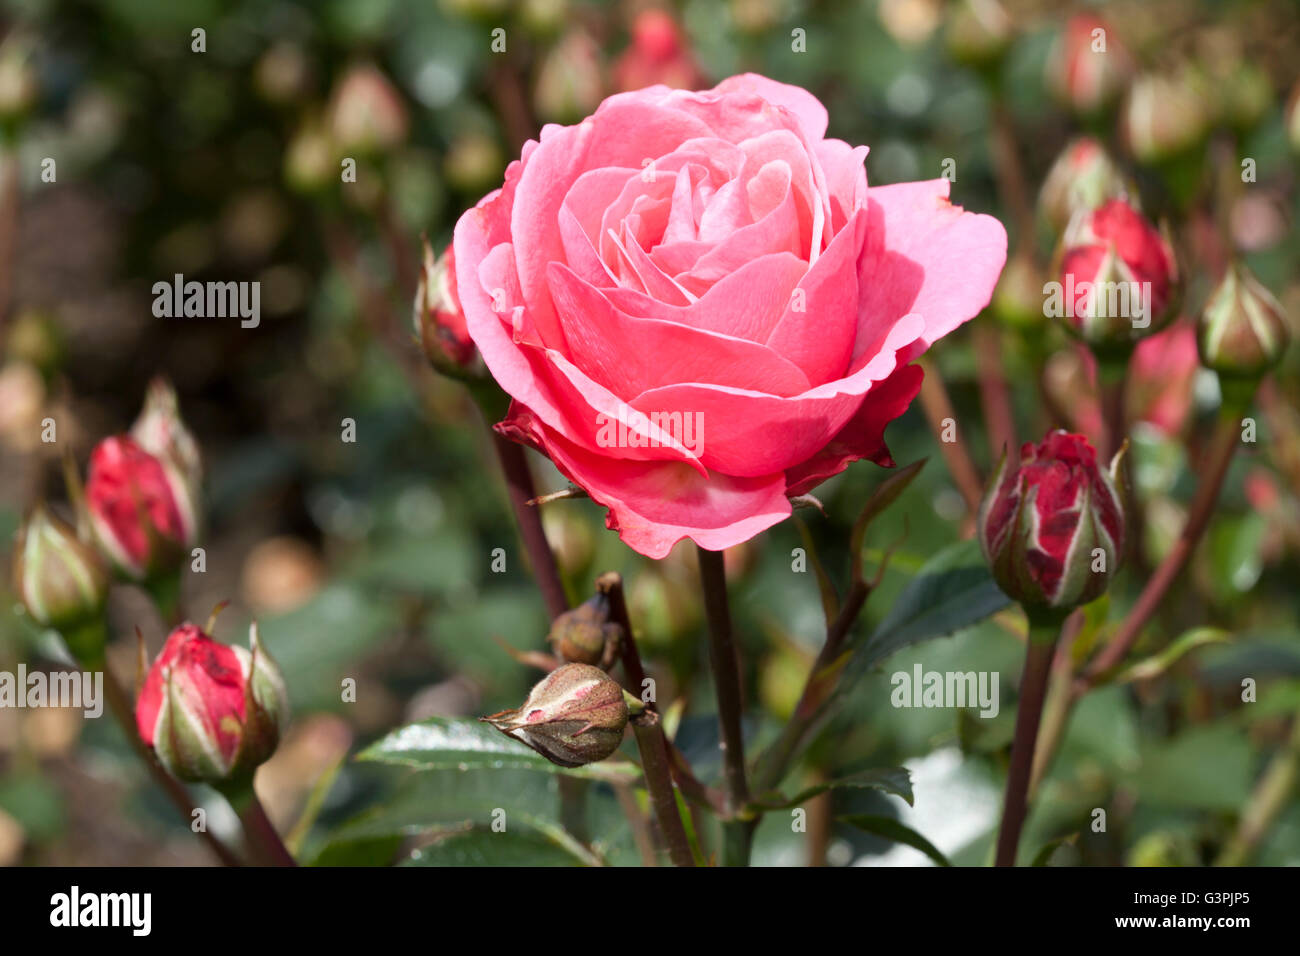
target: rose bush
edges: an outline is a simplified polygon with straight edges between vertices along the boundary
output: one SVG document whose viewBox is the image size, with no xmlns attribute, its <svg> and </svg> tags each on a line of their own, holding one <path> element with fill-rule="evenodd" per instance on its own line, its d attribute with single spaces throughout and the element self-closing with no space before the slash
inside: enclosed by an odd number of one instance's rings
<svg viewBox="0 0 1300 956">
<path fill-rule="evenodd" d="M 640 553 L 660 558 L 683 536 L 714 551 L 742 542 L 791 514 L 788 495 L 803 493 L 861 457 L 889 464 L 882 430 L 904 411 L 920 387 L 921 371 L 908 362 L 987 304 L 1005 259 L 1006 237 L 1000 222 L 949 204 L 947 179 L 868 189 L 863 163 L 867 149 L 824 137 L 828 113 L 811 93 L 757 76 L 743 74 L 700 93 L 653 87 L 608 98 L 590 118 L 572 127 L 547 126 L 507 171 L 504 185 L 460 218 L 454 238 L 457 285 L 470 332 L 493 376 L 515 401 L 500 430 L 548 455 L 567 476 L 610 510 L 606 522 Z M 676 427 L 679 421 L 699 423 L 693 437 Z M 620 441 L 608 441 L 615 421 Z"/>
</svg>

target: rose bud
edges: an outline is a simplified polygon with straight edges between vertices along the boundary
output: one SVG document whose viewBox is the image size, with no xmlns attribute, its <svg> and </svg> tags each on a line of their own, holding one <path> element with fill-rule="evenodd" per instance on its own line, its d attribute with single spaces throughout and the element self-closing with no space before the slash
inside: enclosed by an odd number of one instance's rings
<svg viewBox="0 0 1300 956">
<path fill-rule="evenodd" d="M 1127 50 L 1106 23 L 1089 14 L 1080 14 L 1071 18 L 1049 52 L 1047 60 L 1047 84 L 1058 99 L 1080 114 L 1094 114 L 1115 100 L 1133 74 L 1133 62 Z"/>
<path fill-rule="evenodd" d="M 1125 103 L 1121 119 L 1121 136 L 1135 158 L 1144 163 L 1156 162 L 1182 153 L 1200 142 L 1207 130 L 1210 111 L 1209 92 L 1191 72 L 1185 72 L 1176 76 L 1146 75 L 1134 82 Z"/>
<path fill-rule="evenodd" d="M 1095 451 L 1084 436 L 1055 430 L 1040 444 L 1024 443 L 1018 464 L 1009 463 L 1005 454 L 985 496 L 978 515 L 978 534 L 984 555 L 1000 588 L 1027 608 L 1047 608 L 1067 610 L 1090 602 L 1104 592 L 1123 555 L 1125 526 L 1123 510 L 1115 482 L 1120 460 L 1117 455 L 1109 474 L 1097 466 Z"/>
<path fill-rule="evenodd" d="M 987 66 L 998 61 L 1009 46 L 1013 33 L 1012 20 L 999 0 L 958 0 L 950 13 L 945 34 L 945 43 L 950 56 L 957 62 L 974 67 Z"/>
<path fill-rule="evenodd" d="M 1070 142 L 1053 163 L 1044 181 L 1038 200 L 1039 211 L 1045 221 L 1055 230 L 1064 229 L 1078 209 L 1088 210 L 1097 208 L 1109 199 L 1125 195 L 1125 183 L 1117 168 L 1100 143 L 1091 137 L 1082 137 Z"/>
<path fill-rule="evenodd" d="M 197 538 L 195 491 L 177 467 L 147 452 L 133 437 L 122 435 L 102 440 L 92 453 L 86 487 L 86 500 L 94 534 L 104 552 L 124 575 L 138 581 L 176 564 Z"/>
<path fill-rule="evenodd" d="M 1023 251 L 1013 255 L 1008 261 L 994 294 L 992 305 L 994 315 L 1009 328 L 1026 329 L 1041 326 L 1044 318 L 1041 269 L 1031 253 Z"/>
<path fill-rule="evenodd" d="M 41 625 L 61 630 L 73 628 L 98 618 L 103 608 L 108 589 L 108 570 L 103 559 L 91 544 L 81 539 L 73 527 L 48 510 L 44 505 L 38 505 L 20 527 L 15 545 L 13 565 L 15 591 L 30 616 Z"/>
<path fill-rule="evenodd" d="M 1223 278 L 1211 293 L 1202 314 L 1198 332 L 1198 345 L 1202 362 L 1221 376 L 1238 379 L 1257 380 L 1279 362 L 1289 342 L 1289 330 L 1286 315 L 1280 303 L 1244 266 L 1233 264 L 1227 270 Z"/>
<path fill-rule="evenodd" d="M 413 320 L 415 334 L 427 359 L 438 372 L 461 379 L 475 379 L 484 377 L 485 371 L 476 347 L 469 335 L 464 314 L 457 293 L 453 248 L 449 245 L 441 257 L 435 258 L 427 241 L 423 248 L 423 263 L 414 303 Z"/>
<path fill-rule="evenodd" d="M 662 9 L 648 8 L 637 14 L 631 28 L 631 43 L 613 65 L 613 84 L 620 91 L 630 91 L 659 84 L 680 89 L 694 89 L 701 85 L 702 77 L 680 28 L 671 15 Z"/>
<path fill-rule="evenodd" d="M 29 35 L 17 30 L 12 30 L 0 46 L 0 128 L 12 130 L 29 114 L 40 98 L 40 86 L 38 74 L 33 64 L 33 44 Z"/>
<path fill-rule="evenodd" d="M 374 64 L 362 63 L 350 67 L 335 86 L 329 106 L 328 123 L 334 143 L 345 155 L 352 151 L 366 154 L 382 152 L 400 144 L 406 139 L 409 124 L 406 107 L 400 94 L 386 76 Z"/>
<path fill-rule="evenodd" d="M 1178 280 L 1177 262 L 1170 242 L 1124 199 L 1112 199 L 1095 210 L 1078 210 L 1065 233 L 1059 258 L 1064 301 L 1060 310 L 1066 326 L 1098 352 L 1110 350 L 1121 351 L 1159 330 L 1173 317 Z"/>
<path fill-rule="evenodd" d="M 580 120 L 598 105 L 603 95 L 603 79 L 599 48 L 590 35 L 581 28 L 574 28 L 565 34 L 546 55 L 538 72 L 534 88 L 534 104 L 540 117 L 545 121 L 568 122 Z"/>
<path fill-rule="evenodd" d="M 250 650 L 218 643 L 190 622 L 173 630 L 143 682 L 136 705 L 137 726 L 142 740 L 154 750 L 163 766 L 181 780 L 213 783 L 245 781 L 274 752 L 288 717 L 287 692 L 279 669 L 261 646 L 256 623 L 250 627 Z"/>
<path fill-rule="evenodd" d="M 149 385 L 142 410 L 132 427 L 130 434 L 140 447 L 177 472 L 176 477 L 189 485 L 192 499 L 196 496 L 202 480 L 202 467 L 197 443 L 180 416 L 177 395 L 166 378 L 156 377 Z"/>
<path fill-rule="evenodd" d="M 620 626 L 610 620 L 610 599 L 605 593 L 600 592 L 577 607 L 558 616 L 553 623 L 547 639 L 557 656 L 567 662 L 599 666 L 605 668 L 611 667 L 618 652 L 622 634 Z"/>
<path fill-rule="evenodd" d="M 521 708 L 497 713 L 481 719 L 507 735 L 525 744 L 552 762 L 563 767 L 578 767 L 607 758 L 619 748 L 629 717 L 629 711 L 622 688 L 601 669 L 584 664 L 570 663 L 557 668 L 535 686 Z"/>
<path fill-rule="evenodd" d="M 319 122 L 309 121 L 301 126 L 289 142 L 285 150 L 283 171 L 287 186 L 293 191 L 309 195 L 321 192 L 332 187 L 338 175 L 339 164 L 334 157 L 334 147 Z"/>
</svg>

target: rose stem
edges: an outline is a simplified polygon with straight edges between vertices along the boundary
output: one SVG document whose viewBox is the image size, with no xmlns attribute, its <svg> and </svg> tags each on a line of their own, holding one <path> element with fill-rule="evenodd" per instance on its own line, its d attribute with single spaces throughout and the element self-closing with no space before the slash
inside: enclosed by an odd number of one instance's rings
<svg viewBox="0 0 1300 956">
<path fill-rule="evenodd" d="M 297 862 L 287 848 L 267 814 L 250 781 L 249 781 L 243 807 L 238 808 L 240 818 L 249 833 L 272 865 L 280 867 L 297 867 Z"/>
<path fill-rule="evenodd" d="M 1099 460 L 1104 463 L 1109 461 L 1120 447 L 1127 433 L 1126 416 L 1126 395 L 1127 373 L 1126 364 L 1119 364 L 1118 360 L 1100 359 L 1098 363 L 1098 373 L 1103 419 L 1103 435 L 1099 445 Z"/>
<path fill-rule="evenodd" d="M 1002 97 L 995 94 L 992 100 L 995 104 L 992 115 L 990 151 L 995 160 L 993 165 L 998 193 L 1011 212 L 1019 243 L 1031 248 L 1035 231 L 1034 214 L 1029 190 L 1018 150 L 1018 140 L 1012 116 L 1009 110 L 1004 106 Z"/>
<path fill-rule="evenodd" d="M 8 316 L 12 287 L 14 251 L 18 229 L 20 193 L 20 173 L 19 160 L 15 150 L 5 149 L 0 151 L 0 336 L 3 335 L 5 323 Z"/>
<path fill-rule="evenodd" d="M 1042 714 L 1045 694 L 1061 623 L 1056 619 L 1038 620 L 1031 614 L 1027 641 L 1026 662 L 1022 677 L 1002 819 L 997 843 L 996 866 L 1015 866 L 1016 853 L 1027 810 L 1027 791 L 1034 758 L 1035 743 Z"/>
<path fill-rule="evenodd" d="M 1011 739 L 1011 765 L 1006 776 L 1006 798 L 1002 807 L 1002 825 L 997 835 L 997 866 L 1015 866 L 1015 850 L 1021 842 L 1021 833 L 1028 804 L 1028 787 L 1031 771 L 1034 767 L 1034 746 L 1039 734 L 1039 723 L 1043 717 L 1043 698 L 1047 695 L 1048 679 L 1052 671 L 1052 660 L 1056 655 L 1057 638 L 1061 631 L 1061 619 L 1030 613 L 1030 627 L 1024 652 L 1024 671 L 1021 677 L 1021 698 L 1015 711 L 1015 734 Z"/>
<path fill-rule="evenodd" d="M 756 771 L 755 790 L 761 794 L 779 784 L 819 712 L 838 682 L 842 668 L 834 667 L 845 639 L 864 604 L 871 588 L 863 581 L 858 579 L 852 584 L 841 605 L 840 611 L 827 633 L 826 640 L 811 669 L 793 714 L 778 738 L 764 756 Z"/>
<path fill-rule="evenodd" d="M 1289 736 L 1282 748 L 1272 759 L 1244 808 L 1236 830 L 1215 861 L 1215 866 L 1241 866 L 1249 862 L 1258 846 L 1280 813 L 1287 805 L 1300 777 L 1300 713 L 1293 720 Z"/>
<path fill-rule="evenodd" d="M 1036 745 L 1028 790 L 1028 800 L 1033 800 L 1068 724 L 1073 706 L 1073 674 L 1072 645 L 1084 625 L 1084 612 L 1077 608 L 1064 622 L 1054 659 Z"/>
<path fill-rule="evenodd" d="M 655 701 L 648 701 L 647 708 L 650 720 L 633 720 L 632 727 L 642 759 L 642 767 L 652 807 L 673 864 L 677 866 L 694 866 L 689 840 L 682 822 L 672 779 L 666 737 L 658 720 Z M 645 676 L 626 603 L 621 578 L 616 572 L 608 572 L 597 578 L 597 587 L 609 598 L 611 619 L 622 628 L 621 659 L 629 692 L 640 699 L 644 684 Z"/>
<path fill-rule="evenodd" d="M 806 866 L 815 868 L 828 866 L 827 853 L 834 830 L 834 807 L 832 793 L 828 790 L 808 801 L 808 854 Z M 818 770 L 809 781 L 813 786 L 822 785 L 828 782 L 826 774 Z"/>
<path fill-rule="evenodd" d="M 549 615 L 553 619 L 569 610 L 569 604 L 555 559 L 545 536 L 539 509 L 527 503 L 537 496 L 523 447 L 493 431 L 493 442 L 506 482 L 510 500 L 524 548 Z"/>
<path fill-rule="evenodd" d="M 966 503 L 970 516 L 977 514 L 983 494 L 982 484 L 964 441 L 960 427 L 954 427 L 954 441 L 944 441 L 945 420 L 951 419 L 955 425 L 956 419 L 951 402 L 941 377 L 933 364 L 923 359 L 919 361 L 925 372 L 920 392 L 920 398 L 924 413 L 939 440 L 939 445 L 949 471 Z"/>
<path fill-rule="evenodd" d="M 1182 571 L 1207 527 L 1218 499 L 1221 488 L 1239 440 L 1239 421 L 1234 413 L 1225 409 L 1221 414 L 1199 470 L 1202 478 L 1190 507 L 1189 514 L 1179 537 L 1147 583 L 1130 613 L 1076 685 L 1076 696 L 1082 693 L 1101 675 L 1121 662 L 1136 642 L 1143 628 L 1155 612 L 1166 593 Z"/>
<path fill-rule="evenodd" d="M 108 701 L 109 707 L 127 739 L 145 766 L 150 775 L 180 812 L 187 824 L 192 824 L 194 806 L 184 786 L 161 766 L 152 750 L 140 738 L 131 702 L 125 691 L 108 668 L 105 659 L 96 663 L 104 676 L 104 692 Z M 240 860 L 210 832 L 206 828 L 197 832 L 197 836 L 206 843 L 223 865 L 230 866 L 241 866 Z"/>
<path fill-rule="evenodd" d="M 749 793 L 746 778 L 741 716 L 742 710 L 741 685 L 727 597 L 723 553 L 697 547 L 702 587 L 708 624 L 710 660 L 714 676 L 727 795 L 727 811 L 731 818 L 723 823 L 723 865 L 743 866 L 748 864 L 753 828 L 738 816 L 749 801 Z"/>
<path fill-rule="evenodd" d="M 989 433 L 991 456 L 996 461 L 1004 451 L 1017 448 L 1016 426 L 1007 382 L 1002 363 L 1002 334 L 999 328 L 977 320 L 972 325 L 971 330 L 977 363 L 982 404 Z"/>
</svg>

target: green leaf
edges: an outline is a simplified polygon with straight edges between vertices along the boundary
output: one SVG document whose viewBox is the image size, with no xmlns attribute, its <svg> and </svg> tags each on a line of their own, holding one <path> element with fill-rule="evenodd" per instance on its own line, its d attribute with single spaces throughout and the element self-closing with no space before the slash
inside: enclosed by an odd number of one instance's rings
<svg viewBox="0 0 1300 956">
<path fill-rule="evenodd" d="M 1011 601 L 997 586 L 987 568 L 977 542 L 969 540 L 951 545 L 934 555 L 905 587 L 879 625 L 860 645 L 852 665 L 856 674 L 870 668 L 905 647 L 938 637 L 947 636 L 976 624 L 1008 605 Z"/>
<path fill-rule="evenodd" d="M 1227 812 L 1237 811 L 1250 796 L 1253 777 L 1253 758 L 1248 736 L 1241 731 L 1224 725 L 1193 728 L 1168 741 L 1158 741 L 1144 744 L 1140 769 L 1124 781 L 1140 794 L 1144 805 Z"/>
<path fill-rule="evenodd" d="M 1042 847 L 1033 859 L 1030 865 L 1034 867 L 1045 867 L 1049 865 L 1050 861 L 1059 849 L 1068 845 L 1073 845 L 1076 841 L 1079 834 L 1072 834 L 1068 836 L 1052 841 Z"/>
<path fill-rule="evenodd" d="M 811 534 L 805 522 L 796 514 L 793 519 L 817 580 L 826 626 L 830 628 L 839 612 L 839 598 L 835 588 L 824 566 Z"/>
<path fill-rule="evenodd" d="M 528 770 L 610 781 L 634 782 L 640 778 L 639 768 L 629 762 L 608 761 L 577 768 L 562 768 L 486 724 L 467 718 L 434 717 L 393 731 L 361 752 L 355 759 L 408 767 L 420 770 Z"/>
<path fill-rule="evenodd" d="M 1225 630 L 1209 627 L 1199 627 L 1186 632 L 1158 653 L 1132 665 L 1117 675 L 1114 679 L 1115 683 L 1121 684 L 1139 680 L 1148 680 L 1158 676 L 1166 671 L 1179 659 L 1196 648 L 1213 643 L 1227 643 L 1231 638 L 1231 634 Z"/>
<path fill-rule="evenodd" d="M 491 773 L 479 772 L 437 771 L 414 773 L 405 776 L 395 792 L 381 803 L 342 825 L 333 835 L 333 841 L 348 841 L 389 836 L 419 836 L 437 832 L 451 825 L 475 824 L 489 827 L 495 820 L 504 819 L 507 826 L 523 825 L 535 829 L 548 825 L 559 826 L 559 800 L 555 777 L 527 771 L 503 770 Z"/>
<path fill-rule="evenodd" d="M 493 832 L 488 828 L 473 827 L 451 830 L 439 836 L 430 844 L 413 850 L 399 865 L 417 867 L 527 866 L 547 867 L 581 866 L 588 862 L 565 845 L 554 841 L 541 833 L 529 830 Z"/>
<path fill-rule="evenodd" d="M 316 867 L 389 866 L 399 852 L 403 839 L 401 835 L 384 835 L 386 836 L 367 837 L 351 840 L 333 840 L 320 849 L 312 859 L 310 865 Z"/>
<path fill-rule="evenodd" d="M 874 491 L 857 517 L 850 536 L 850 552 L 852 563 L 852 580 L 862 580 L 862 549 L 867 528 L 874 519 L 894 502 L 906 489 L 924 466 L 928 459 L 921 459 L 898 470 L 883 481 Z"/>
<path fill-rule="evenodd" d="M 756 801 L 752 806 L 764 810 L 788 809 L 799 805 L 811 798 L 833 789 L 848 788 L 870 788 L 900 797 L 910 805 L 914 802 L 910 773 L 905 767 L 873 769 L 811 787 L 802 791 L 793 798 L 780 800 L 776 802 Z"/>
<path fill-rule="evenodd" d="M 838 817 L 837 819 L 867 833 L 910 846 L 922 852 L 940 866 L 947 867 L 952 866 L 947 858 L 922 835 L 894 818 L 867 814 L 857 814 Z"/>
<path fill-rule="evenodd" d="M 599 858 L 564 831 L 560 819 L 560 803 L 556 775 L 516 769 L 489 771 L 432 770 L 404 773 L 395 791 L 378 804 L 339 827 L 317 857 L 321 859 L 348 858 L 349 845 L 384 847 L 383 839 L 439 838 L 455 830 L 479 828 L 498 836 L 493 827 L 504 827 L 504 833 L 533 834 L 566 851 L 569 855 L 593 865 L 627 858 L 634 849 L 632 836 L 612 796 L 594 790 L 590 795 L 592 819 L 600 821 Z"/>
</svg>

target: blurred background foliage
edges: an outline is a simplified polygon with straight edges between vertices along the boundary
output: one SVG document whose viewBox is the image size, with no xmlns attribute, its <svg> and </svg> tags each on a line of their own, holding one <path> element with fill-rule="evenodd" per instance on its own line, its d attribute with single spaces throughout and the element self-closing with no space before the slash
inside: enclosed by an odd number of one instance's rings
<svg viewBox="0 0 1300 956">
<path fill-rule="evenodd" d="M 747 69 L 810 88 L 829 106 L 831 135 L 871 146 L 867 175 L 874 184 L 938 177 L 954 159 L 953 201 L 1004 220 L 1018 257 L 980 325 L 996 330 L 1022 439 L 1075 420 L 1090 388 L 1079 352 L 1041 315 L 1041 284 L 1056 235 L 1032 207 L 1050 164 L 1074 134 L 1089 129 L 1111 148 L 1140 187 L 1146 212 L 1175 224 L 1188 277 L 1184 314 L 1193 317 L 1224 261 L 1215 223 L 1295 316 L 1300 302 L 1295 97 L 1300 45 L 1294 2 L 946 3 L 935 0 L 694 0 L 669 7 L 570 0 L 188 0 L 6 0 L 0 62 L 0 315 L 0 530 L 7 536 L 35 499 L 63 500 L 57 456 L 68 445 L 82 463 L 96 439 L 129 425 L 152 373 L 170 375 L 207 462 L 207 571 L 184 578 L 185 613 L 201 622 L 218 600 L 231 599 L 216 636 L 235 643 L 253 615 L 288 679 L 296 719 L 279 753 L 258 778 L 271 814 L 306 856 L 324 862 L 574 862 L 549 836 L 557 822 L 556 775 L 527 770 L 402 772 L 349 759 L 392 727 L 433 715 L 478 715 L 517 705 L 536 675 L 500 648 L 540 649 L 547 618 L 522 557 L 485 427 L 463 388 L 428 371 L 411 340 L 409 319 L 421 233 L 442 249 L 460 212 L 499 183 L 506 163 L 544 121 L 575 122 L 611 92 L 659 81 L 698 87 Z M 1181 659 L 1158 679 L 1095 691 L 1082 703 L 1029 822 L 1028 848 L 1066 838 L 1053 863 L 1208 863 L 1227 837 L 1300 704 L 1300 451 L 1295 349 L 1263 395 L 1258 442 L 1238 455 L 1208 541 L 1140 652 L 1149 653 L 1191 627 L 1213 623 L 1233 640 Z M 906 648 L 859 676 L 797 774 L 807 784 L 866 768 L 905 764 L 913 771 L 914 807 L 871 789 L 820 797 L 817 820 L 855 812 L 900 816 L 960 865 L 988 862 L 1012 728 L 1022 624 L 1009 609 L 948 638 Z M 0 863 L 204 863 L 208 858 L 136 767 L 114 725 L 61 710 L 0 710 Z M 591 501 L 559 501 L 543 513 L 573 600 L 586 597 L 597 572 L 620 570 L 660 700 L 681 703 L 676 741 L 706 780 L 719 770 L 694 559 L 686 548 L 655 564 L 621 546 Z M 767 740 L 790 712 L 824 633 L 815 577 L 791 571 L 799 530 L 789 521 L 728 554 L 752 737 Z M 858 628 L 868 634 L 929 558 L 967 535 L 966 508 L 918 402 L 887 435 L 897 462 L 933 459 L 867 539 L 869 569 L 898 543 Z M 1191 465 L 1218 400 L 1212 374 L 1167 380 L 1159 371 L 1147 385 L 1185 410 L 1172 428 L 1137 428 L 1138 477 L 1148 502 L 1148 560 L 1121 576 L 1089 625 L 1121 615 L 1176 532 L 1195 477 Z M 1150 115 L 1125 117 L 1125 100 L 1084 117 L 1046 81 L 1067 57 L 1059 45 L 1069 13 L 1097 13 L 1140 72 L 1170 78 Z M 799 835 L 777 814 L 758 831 L 757 863 L 919 863 L 921 853 L 838 825 Z M 889 673 L 925 669 L 1001 672 L 1001 714 L 893 708 Z M 153 318 L 151 285 L 178 272 L 188 279 L 260 280 L 262 321 Z M 995 463 L 981 407 L 979 350 L 968 326 L 932 353 L 965 440 L 983 474 Z M 800 512 L 832 576 L 843 583 L 851 521 L 884 471 L 860 462 L 817 491 L 827 513 Z M 0 669 L 67 667 L 58 642 L 23 619 L 0 593 Z M 112 597 L 118 673 L 133 673 L 135 627 L 156 652 L 165 627 L 129 587 Z M 611 862 L 635 862 L 635 848 L 609 786 L 592 791 L 591 830 Z M 1259 863 L 1300 863 L 1300 805 L 1291 802 L 1258 850 Z M 510 845 L 479 835 L 504 798 L 531 821 Z M 1244 155 L 1257 161 L 1257 183 L 1222 190 Z M 541 491 L 565 485 L 549 463 L 533 459 Z M 230 834 L 235 821 L 210 794 L 211 827 Z M 44 417 L 58 420 L 58 445 L 39 442 Z M 1107 832 L 1090 831 L 1092 807 L 1108 808 Z M 1241 703 L 1241 678 L 1258 681 L 1257 703 Z M 339 442 L 341 419 L 356 420 L 357 443 Z M 341 158 L 357 160 L 356 183 L 340 182 Z M 492 549 L 506 549 L 507 571 L 491 571 Z M 356 703 L 341 702 L 343 679 L 356 680 Z M 490 51 L 496 27 L 506 29 L 506 53 Z M 41 180 L 43 158 L 57 160 L 56 181 Z"/>
</svg>

